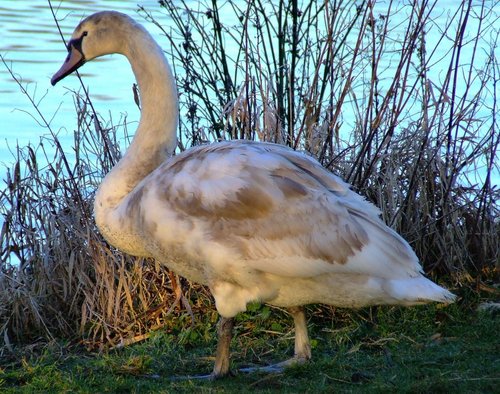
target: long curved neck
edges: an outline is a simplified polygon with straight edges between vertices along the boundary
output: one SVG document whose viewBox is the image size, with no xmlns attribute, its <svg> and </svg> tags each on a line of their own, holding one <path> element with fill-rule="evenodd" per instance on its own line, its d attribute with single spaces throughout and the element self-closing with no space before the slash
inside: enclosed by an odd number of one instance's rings
<svg viewBox="0 0 500 394">
<path fill-rule="evenodd" d="M 98 190 L 95 203 L 96 215 L 98 210 L 115 208 L 137 185 L 142 180 L 172 154 L 177 144 L 176 134 L 178 119 L 178 105 L 177 92 L 174 78 L 161 49 L 145 29 L 136 24 L 128 35 L 128 40 L 124 46 L 122 53 L 127 57 L 131 65 L 138 84 L 141 97 L 141 117 L 137 131 L 127 151 L 120 161 L 107 175 Z"/>
</svg>

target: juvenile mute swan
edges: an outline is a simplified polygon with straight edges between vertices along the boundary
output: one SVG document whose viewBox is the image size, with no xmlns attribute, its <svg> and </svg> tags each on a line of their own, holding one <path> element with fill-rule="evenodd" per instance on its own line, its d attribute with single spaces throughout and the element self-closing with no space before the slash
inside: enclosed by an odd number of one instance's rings
<svg viewBox="0 0 500 394">
<path fill-rule="evenodd" d="M 248 303 L 256 301 L 288 308 L 295 322 L 295 356 L 277 367 L 310 359 L 311 355 L 305 316 L 301 306 L 312 303 L 322 303 L 342 307 L 359 307 L 378 304 L 411 305 L 430 302 L 453 302 L 455 296 L 424 277 L 416 255 L 406 241 L 381 221 L 378 209 L 350 189 L 348 184 L 326 170 L 313 159 L 280 145 L 245 141 L 230 141 L 192 148 L 175 156 L 178 103 L 175 81 L 161 49 L 145 29 L 128 16 L 117 12 L 99 12 L 88 17 L 77 26 L 68 44 L 68 56 L 51 81 L 53 85 L 88 61 L 103 55 L 119 52 L 128 58 L 138 83 L 142 100 L 142 114 L 136 134 L 125 155 L 104 179 L 97 192 L 94 206 L 96 223 L 105 238 L 118 249 L 136 256 L 153 257 L 180 275 L 210 287 L 220 316 L 216 361 L 211 377 L 221 377 L 229 373 L 229 351 L 234 315 L 245 310 Z"/>
</svg>

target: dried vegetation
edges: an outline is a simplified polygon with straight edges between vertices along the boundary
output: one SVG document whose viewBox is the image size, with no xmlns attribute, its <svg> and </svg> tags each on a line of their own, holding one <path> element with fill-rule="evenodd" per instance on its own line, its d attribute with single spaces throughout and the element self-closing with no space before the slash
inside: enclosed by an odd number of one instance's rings
<svg viewBox="0 0 500 394">
<path fill-rule="evenodd" d="M 494 49 L 499 45 L 498 16 L 487 2 L 460 2 L 443 16 L 435 13 L 436 2 L 376 2 L 327 1 L 225 2 L 222 10 L 216 1 L 191 8 L 189 2 L 160 1 L 172 24 L 168 29 L 143 8 L 140 13 L 168 34 L 163 45 L 176 71 L 181 103 L 180 150 L 196 144 L 236 138 L 278 142 L 315 155 L 325 167 L 340 174 L 360 192 L 382 209 L 385 220 L 413 244 L 428 274 L 446 276 L 451 285 L 487 288 L 499 261 L 498 181 L 498 85 L 500 69 Z M 75 93 L 76 121 L 72 157 L 63 151 L 56 132 L 41 118 L 51 137 L 38 145 L 17 148 L 17 156 L 0 192 L 0 209 L 4 222 L 1 232 L 0 303 L 0 333 L 5 349 L 41 338 L 79 339 L 90 346 L 118 346 L 144 338 L 150 330 L 166 325 L 171 312 L 205 310 L 211 298 L 204 289 L 174 276 L 156 262 L 125 256 L 107 245 L 99 235 L 92 218 L 93 193 L 104 175 L 120 157 L 118 136 L 128 134 L 125 121 L 113 126 L 96 114 L 87 95 Z M 55 153 L 50 159 L 44 146 L 51 144 Z"/>
</svg>

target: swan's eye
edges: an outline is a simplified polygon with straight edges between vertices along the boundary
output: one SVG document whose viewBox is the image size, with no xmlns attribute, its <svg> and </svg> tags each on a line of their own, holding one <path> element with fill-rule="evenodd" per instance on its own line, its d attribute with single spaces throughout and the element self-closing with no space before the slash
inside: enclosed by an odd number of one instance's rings
<svg viewBox="0 0 500 394">
<path fill-rule="evenodd" d="M 68 50 L 69 53 L 71 50 L 71 48 L 73 48 L 82 54 L 83 57 L 82 44 L 83 38 L 88 35 L 88 32 L 86 31 L 82 33 L 82 35 L 78 38 L 72 39 L 68 42 L 67 46 Z"/>
</svg>

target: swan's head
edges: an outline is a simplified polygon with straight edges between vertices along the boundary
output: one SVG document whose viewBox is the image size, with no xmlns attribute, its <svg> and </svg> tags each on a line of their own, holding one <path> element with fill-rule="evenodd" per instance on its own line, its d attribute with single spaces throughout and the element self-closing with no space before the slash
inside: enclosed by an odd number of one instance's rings
<svg viewBox="0 0 500 394">
<path fill-rule="evenodd" d="M 132 30 L 138 26 L 135 21 L 126 15 L 115 11 L 104 11 L 93 14 L 85 19 L 78 25 L 73 33 L 71 38 L 67 45 L 68 55 L 62 66 L 53 76 L 51 80 L 52 86 L 71 73 L 76 70 L 86 62 L 100 56 L 112 53 L 125 53 L 127 46 L 127 40 Z"/>
</svg>

